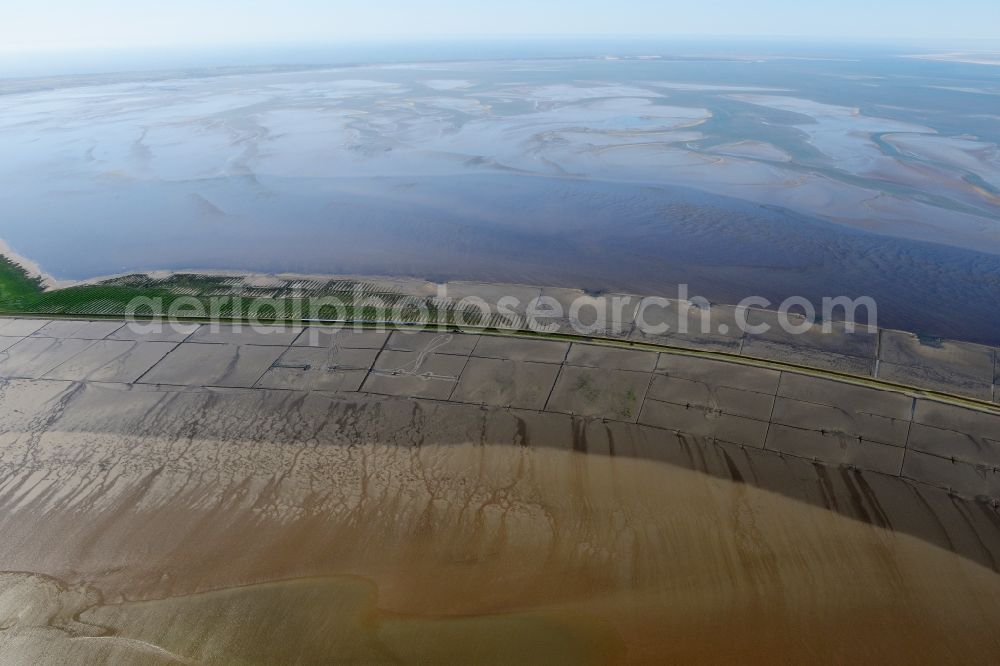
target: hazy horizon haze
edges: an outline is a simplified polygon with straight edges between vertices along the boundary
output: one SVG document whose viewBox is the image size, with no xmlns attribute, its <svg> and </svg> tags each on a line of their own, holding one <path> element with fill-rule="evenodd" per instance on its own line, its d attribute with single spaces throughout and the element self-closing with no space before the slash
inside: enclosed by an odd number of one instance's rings
<svg viewBox="0 0 1000 666">
<path fill-rule="evenodd" d="M 946 5 L 928 0 L 871 2 L 845 0 L 835 5 L 768 0 L 751 4 L 734 0 L 720 0 L 708 6 L 646 0 L 623 0 L 612 5 L 594 0 L 535 2 L 521 0 L 472 7 L 457 0 L 429 0 L 417 3 L 394 0 L 363 6 L 352 3 L 326 3 L 314 0 L 240 2 L 224 0 L 210 4 L 181 0 L 166 5 L 110 0 L 97 0 L 85 5 L 67 0 L 53 0 L 43 5 L 23 4 L 7 8 L 0 29 L 0 49 L 7 51 L 100 48 L 233 46 L 257 43 L 285 44 L 376 39 L 388 40 L 437 38 L 578 36 L 690 38 L 695 37 L 790 38 L 879 43 L 889 41 L 925 42 L 929 45 L 967 41 L 997 42 L 996 26 L 1000 24 L 1000 4 L 989 0 L 957 0 Z"/>
</svg>

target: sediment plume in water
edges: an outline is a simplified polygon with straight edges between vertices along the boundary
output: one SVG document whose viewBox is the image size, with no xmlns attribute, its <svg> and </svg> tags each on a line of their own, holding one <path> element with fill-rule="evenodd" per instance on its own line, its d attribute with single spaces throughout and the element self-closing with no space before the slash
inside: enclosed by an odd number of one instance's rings
<svg viewBox="0 0 1000 666">
<path fill-rule="evenodd" d="M 989 566 L 881 524 L 866 523 L 792 496 L 656 460 L 586 453 L 560 441 L 543 444 L 475 439 L 467 434 L 485 411 L 469 407 L 450 411 L 451 423 L 413 401 L 320 400 L 286 392 L 267 410 L 241 392 L 140 392 L 40 383 L 0 391 L 0 412 L 5 416 L 0 457 L 0 579 L 0 660 L 9 663 L 436 663 L 646 663 L 657 661 L 772 663 L 776 654 L 790 662 L 983 663 L 1000 648 L 1000 576 Z"/>
</svg>

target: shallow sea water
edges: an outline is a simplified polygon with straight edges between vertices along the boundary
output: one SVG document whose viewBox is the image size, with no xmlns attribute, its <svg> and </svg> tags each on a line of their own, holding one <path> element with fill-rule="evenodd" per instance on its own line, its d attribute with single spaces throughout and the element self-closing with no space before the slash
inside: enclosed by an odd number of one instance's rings
<svg viewBox="0 0 1000 666">
<path fill-rule="evenodd" d="M 0 211 L 0 239 L 56 277 L 78 279 L 138 270 L 214 269 L 321 274 L 372 274 L 522 283 L 674 295 L 679 282 L 717 303 L 760 295 L 777 302 L 788 296 L 874 296 L 883 325 L 926 334 L 997 343 L 1000 313 L 990 306 L 1000 295 L 1000 158 L 994 67 L 910 60 L 888 52 L 778 55 L 752 52 L 701 56 L 670 51 L 662 59 L 607 59 L 603 49 L 590 57 L 402 62 L 322 68 L 217 72 L 193 69 L 167 74 L 0 81 Z"/>
<path fill-rule="evenodd" d="M 977 663 L 997 652 L 1000 616 L 1000 551 L 993 509 L 888 476 L 828 469 L 810 462 L 723 448 L 666 431 L 578 424 L 468 405 L 292 391 L 184 390 L 91 383 L 12 380 L 0 388 L 0 663 L 317 663 L 369 661 L 379 663 L 648 663 L 655 660 L 772 663 L 776 653 L 794 662 Z"/>
<path fill-rule="evenodd" d="M 174 457 L 169 477 L 145 477 L 141 451 L 119 460 L 114 483 L 99 491 L 88 464 L 59 486 L 18 484 L 6 502 L 0 566 L 19 573 L 0 574 L 0 660 L 17 663 L 358 663 L 647 663 L 666 659 L 712 663 L 772 663 L 776 653 L 793 662 L 976 663 L 1000 648 L 995 630 L 1000 618 L 1000 577 L 993 571 L 913 537 L 864 523 L 760 489 L 652 461 L 510 446 L 332 447 L 311 451 L 274 444 L 254 449 L 260 468 L 240 470 L 244 455 L 224 444 L 199 440 L 196 451 Z M 69 470 L 45 453 L 41 467 L 57 478 Z M 293 467 L 265 486 L 253 481 L 290 462 Z M 164 445 L 146 439 L 153 459 Z"/>
</svg>

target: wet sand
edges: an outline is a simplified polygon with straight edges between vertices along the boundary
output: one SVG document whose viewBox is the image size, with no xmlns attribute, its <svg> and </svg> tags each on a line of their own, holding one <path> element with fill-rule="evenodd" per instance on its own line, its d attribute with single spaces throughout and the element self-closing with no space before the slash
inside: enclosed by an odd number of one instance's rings
<svg viewBox="0 0 1000 666">
<path fill-rule="evenodd" d="M 506 444 L 485 426 L 480 440 L 466 434 L 480 408 L 456 408 L 447 422 L 409 400 L 315 404 L 291 392 L 276 410 L 237 391 L 129 392 L 48 382 L 4 386 L 0 394 L 0 572 L 0 614 L 0 660 L 4 663 L 431 663 L 637 663 L 668 660 L 756 663 L 790 662 L 987 663 L 1000 647 L 1000 576 L 994 570 L 912 536 L 854 519 L 796 499 L 794 478 L 782 494 L 655 460 L 588 454 L 556 441 Z M 980 539 L 989 552 L 995 534 Z"/>
</svg>

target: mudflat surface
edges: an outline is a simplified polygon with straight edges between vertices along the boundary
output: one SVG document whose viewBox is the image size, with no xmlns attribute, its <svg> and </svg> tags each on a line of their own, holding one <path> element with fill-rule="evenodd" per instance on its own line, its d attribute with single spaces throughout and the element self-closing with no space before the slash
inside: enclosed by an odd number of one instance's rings
<svg viewBox="0 0 1000 666">
<path fill-rule="evenodd" d="M 755 47 L 739 55 L 695 57 L 684 48 L 678 59 L 604 58 L 610 45 L 579 45 L 588 58 L 514 58 L 523 47 L 513 44 L 494 60 L 477 48 L 470 61 L 401 64 L 399 52 L 361 68 L 248 70 L 172 72 L 168 80 L 149 80 L 149 74 L 10 80 L 0 103 L 0 142 L 8 159 L 0 165 L 3 241 L 56 277 L 77 279 L 135 270 L 213 268 L 263 272 L 372 274 L 518 283 L 668 295 L 681 283 L 714 302 L 735 303 L 752 294 L 777 302 L 796 294 L 818 304 L 823 297 L 870 295 L 877 300 L 884 326 L 997 345 L 1000 262 L 1000 135 L 996 120 L 995 71 L 970 62 L 931 63 L 852 49 L 830 60 L 826 47 L 790 59 L 762 57 Z M 725 347 L 732 339 L 712 332 L 704 340 Z M 101 219 L 100 233 L 80 220 Z M 857 361 L 830 356 L 830 363 Z"/>
<path fill-rule="evenodd" d="M 775 653 L 795 662 L 986 663 L 1000 646 L 1000 515 L 989 499 L 999 497 L 1000 416 L 913 395 L 716 359 L 557 341 L 433 332 L 410 334 L 337 329 L 217 331 L 202 327 L 159 333 L 111 322 L 4 320 L 9 344 L 0 354 L 0 662 L 7 663 L 520 663 L 647 663 L 660 660 L 773 663 Z"/>
<path fill-rule="evenodd" d="M 752 364 L 737 357 L 725 361 L 672 351 L 654 351 L 566 341 L 429 330 L 376 331 L 345 328 L 230 325 L 187 325 L 129 324 L 113 321 L 0 319 L 0 328 L 25 334 L 0 338 L 0 378 L 62 380 L 190 390 L 232 388 L 394 396 L 632 423 L 812 461 L 899 476 L 971 497 L 1000 498 L 1000 415 L 984 410 L 939 402 L 901 389 L 867 386 Z M 920 368 L 920 358 L 931 359 L 938 379 L 949 378 L 948 389 L 971 373 L 992 379 L 992 348 L 948 342 L 930 346 L 905 333 L 882 331 L 879 354 L 884 366 L 911 357 L 908 368 Z"/>
<path fill-rule="evenodd" d="M 1000 647 L 995 628 L 1000 620 L 1000 519 L 983 507 L 893 477 L 835 470 L 645 427 L 560 415 L 401 398 L 281 390 L 201 389 L 43 380 L 6 380 L 0 397 L 0 607 L 0 660 L 9 663 L 389 663 L 646 663 L 668 659 L 717 663 L 773 663 L 776 654 L 795 662 L 987 663 Z"/>
</svg>

